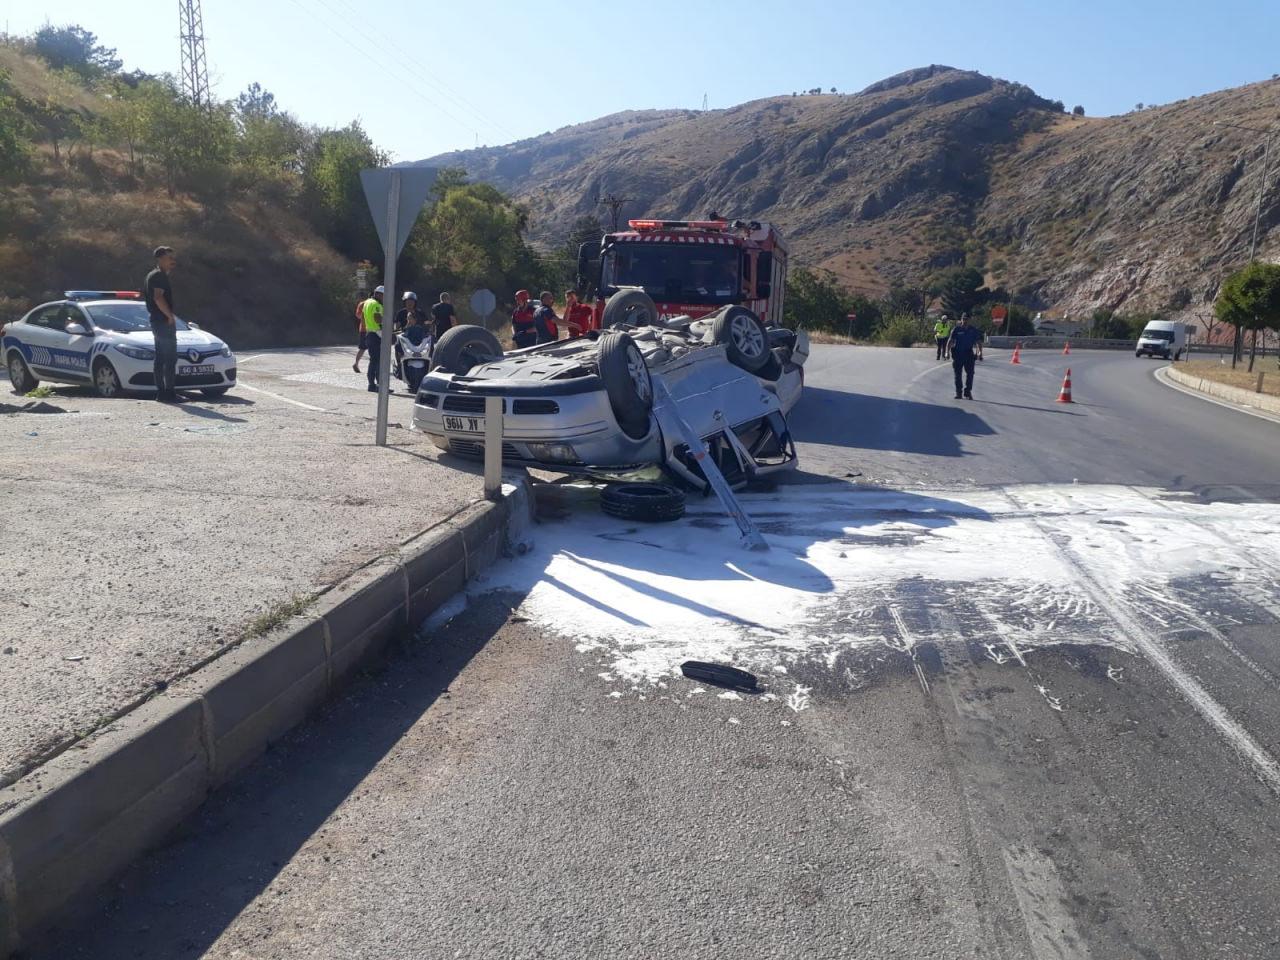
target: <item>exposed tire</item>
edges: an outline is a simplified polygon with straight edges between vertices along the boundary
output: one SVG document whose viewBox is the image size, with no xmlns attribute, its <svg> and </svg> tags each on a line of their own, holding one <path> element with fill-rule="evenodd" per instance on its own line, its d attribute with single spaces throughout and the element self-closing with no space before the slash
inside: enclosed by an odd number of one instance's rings
<svg viewBox="0 0 1280 960">
<path fill-rule="evenodd" d="M 716 342 L 725 345 L 728 358 L 736 365 L 749 372 L 755 373 L 767 364 L 772 355 L 768 343 L 767 329 L 755 313 L 745 307 L 733 306 L 716 315 L 713 325 L 713 334 Z"/>
<path fill-rule="evenodd" d="M 108 399 L 119 397 L 124 392 L 118 375 L 111 363 L 101 357 L 93 367 L 93 385 L 95 390 L 100 397 Z"/>
<path fill-rule="evenodd" d="M 474 324 L 465 324 L 449 328 L 436 343 L 433 355 L 434 368 L 456 375 L 464 375 L 477 365 L 502 356 L 503 349 L 496 336 L 485 328 Z"/>
<path fill-rule="evenodd" d="M 15 350 L 9 353 L 6 364 L 10 381 L 14 391 L 19 394 L 25 394 L 36 388 L 39 383 L 38 379 L 34 376 L 19 353 Z"/>
<path fill-rule="evenodd" d="M 650 375 L 642 354 L 634 340 L 623 333 L 607 333 L 600 338 L 598 352 L 599 372 L 616 419 L 625 434 L 634 439 L 641 439 L 649 434 L 650 427 L 650 414 L 653 403 L 653 389 Z"/>
<path fill-rule="evenodd" d="M 610 329 L 625 324 L 632 326 L 645 326 L 657 323 L 659 314 L 655 302 L 642 290 L 622 290 L 610 297 L 605 306 L 602 318 L 602 329 Z"/>
<path fill-rule="evenodd" d="M 228 387 L 221 387 L 217 388 L 204 388 L 200 390 L 203 396 L 209 399 L 216 399 L 226 394 L 230 388 Z"/>
<path fill-rule="evenodd" d="M 748 692 L 759 692 L 758 677 L 747 671 L 725 665 L 690 660 L 683 663 L 680 668 L 684 676 L 690 679 Z"/>
<path fill-rule="evenodd" d="M 622 519 L 649 522 L 673 521 L 683 516 L 685 511 L 685 494 L 677 488 L 664 484 L 642 483 L 623 483 L 607 486 L 601 495 L 601 509 L 605 514 Z"/>
<path fill-rule="evenodd" d="M 770 351 L 769 357 L 761 368 L 755 371 L 755 376 L 761 379 L 772 382 L 776 381 L 782 376 L 783 370 L 783 364 L 778 354 L 778 350 Z"/>
</svg>

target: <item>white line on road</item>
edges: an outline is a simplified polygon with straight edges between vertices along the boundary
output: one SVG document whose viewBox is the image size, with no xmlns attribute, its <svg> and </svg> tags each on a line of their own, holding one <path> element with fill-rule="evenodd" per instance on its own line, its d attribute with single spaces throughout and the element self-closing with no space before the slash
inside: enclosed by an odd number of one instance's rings
<svg viewBox="0 0 1280 960">
<path fill-rule="evenodd" d="M 312 405 L 302 402 L 259 388 L 250 385 L 242 381 L 238 381 L 238 386 L 273 398 L 281 401 L 301 408 L 319 412 L 330 412 L 325 408 Z"/>
<path fill-rule="evenodd" d="M 241 364 L 246 363 L 259 358 L 266 354 L 259 354 L 246 357 L 237 358 L 237 364 Z"/>
<path fill-rule="evenodd" d="M 1128 638 L 1166 678 L 1253 768 L 1259 779 L 1275 793 L 1280 794 L 1280 764 L 1211 695 L 1196 679 L 1182 669 L 1165 650 L 1162 645 L 1128 610 L 1123 599 L 1075 557 L 1061 539 L 1042 526 L 1035 517 L 1029 515 L 1028 520 L 1061 556 L 1063 564 L 1074 571 L 1084 585 L 1090 588 L 1093 600 L 1126 634 Z M 1005 493 L 1018 506 L 1028 510 L 1028 505 L 1019 503 L 1011 494 Z"/>
</svg>

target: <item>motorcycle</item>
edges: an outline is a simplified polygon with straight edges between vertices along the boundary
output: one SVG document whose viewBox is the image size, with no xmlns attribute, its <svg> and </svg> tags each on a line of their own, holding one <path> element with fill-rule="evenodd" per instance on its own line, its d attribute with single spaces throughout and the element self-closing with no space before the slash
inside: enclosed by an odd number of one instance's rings
<svg viewBox="0 0 1280 960">
<path fill-rule="evenodd" d="M 409 392 L 416 394 L 421 381 L 430 368 L 431 355 L 434 349 L 434 338 L 429 334 L 417 346 L 402 333 L 396 338 L 403 354 L 400 363 L 401 377 L 404 381 Z"/>
</svg>

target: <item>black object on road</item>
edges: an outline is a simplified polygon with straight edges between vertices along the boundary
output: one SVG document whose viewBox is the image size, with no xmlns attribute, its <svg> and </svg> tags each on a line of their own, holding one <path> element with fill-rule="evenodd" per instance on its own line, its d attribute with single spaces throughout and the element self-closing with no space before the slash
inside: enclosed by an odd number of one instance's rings
<svg viewBox="0 0 1280 960">
<path fill-rule="evenodd" d="M 622 483 L 610 485 L 602 492 L 600 500 L 603 513 L 622 519 L 655 522 L 677 520 L 685 514 L 685 493 L 671 485 L 651 483 Z"/>
<path fill-rule="evenodd" d="M 750 672 L 725 665 L 689 660 L 680 665 L 682 672 L 687 678 L 746 692 L 759 692 L 758 678 Z"/>
</svg>

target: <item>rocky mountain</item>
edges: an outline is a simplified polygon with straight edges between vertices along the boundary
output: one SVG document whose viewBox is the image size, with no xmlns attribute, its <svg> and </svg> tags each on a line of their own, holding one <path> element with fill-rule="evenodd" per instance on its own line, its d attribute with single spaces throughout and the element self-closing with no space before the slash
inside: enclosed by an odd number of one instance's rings
<svg viewBox="0 0 1280 960">
<path fill-rule="evenodd" d="M 896 75 L 853 95 L 778 96 L 715 111 L 628 111 L 505 146 L 442 155 L 423 162 L 455 165 L 520 197 L 530 208 L 535 241 L 550 245 L 562 243 L 575 217 L 604 213 L 594 200 L 605 191 L 632 198 L 623 216 L 703 217 L 708 211 L 777 222 L 791 239 L 795 261 L 829 268 L 855 289 L 877 294 L 895 283 L 913 284 L 940 266 L 966 262 L 984 269 L 990 285 L 1010 287 L 1038 307 L 1073 316 L 1094 308 L 1172 309 L 1189 316 L 1204 310 L 1225 274 L 1247 260 L 1262 165 L 1262 137 L 1214 121 L 1264 127 L 1280 112 L 1280 81 L 1268 81 L 1104 119 L 1074 116 L 1020 84 L 935 64 Z M 1270 233 L 1280 217 L 1280 190 L 1264 198 L 1258 245 L 1263 255 L 1280 255 L 1280 236 Z"/>
</svg>

